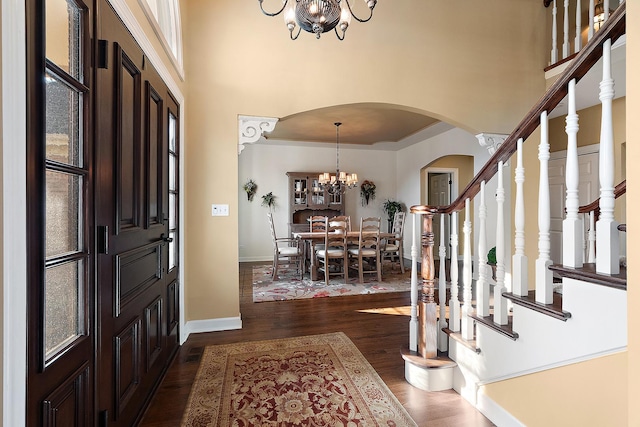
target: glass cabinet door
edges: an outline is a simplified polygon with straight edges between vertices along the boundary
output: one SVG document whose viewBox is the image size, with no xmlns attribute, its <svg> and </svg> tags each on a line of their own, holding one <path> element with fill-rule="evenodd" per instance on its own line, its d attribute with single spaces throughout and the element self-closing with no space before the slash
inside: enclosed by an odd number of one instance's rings
<svg viewBox="0 0 640 427">
<path fill-rule="evenodd" d="M 293 195 L 294 197 L 293 204 L 297 206 L 306 206 L 307 202 L 307 178 L 297 178 L 293 180 Z"/>
<path fill-rule="evenodd" d="M 311 205 L 319 205 L 321 206 L 325 204 L 325 195 L 324 190 L 320 187 L 319 183 L 319 179 L 317 177 L 311 179 Z"/>
</svg>

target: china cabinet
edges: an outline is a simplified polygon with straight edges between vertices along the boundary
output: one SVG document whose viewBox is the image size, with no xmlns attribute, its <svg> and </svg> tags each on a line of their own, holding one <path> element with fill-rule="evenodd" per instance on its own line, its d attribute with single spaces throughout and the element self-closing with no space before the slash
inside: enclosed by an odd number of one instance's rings
<svg viewBox="0 0 640 427">
<path fill-rule="evenodd" d="M 340 193 L 336 194 L 331 194 L 319 187 L 319 172 L 287 172 L 289 187 L 289 229 L 290 233 L 309 230 L 308 218 L 317 215 L 326 216 L 330 217 L 340 215 L 344 215 L 344 195 Z"/>
</svg>

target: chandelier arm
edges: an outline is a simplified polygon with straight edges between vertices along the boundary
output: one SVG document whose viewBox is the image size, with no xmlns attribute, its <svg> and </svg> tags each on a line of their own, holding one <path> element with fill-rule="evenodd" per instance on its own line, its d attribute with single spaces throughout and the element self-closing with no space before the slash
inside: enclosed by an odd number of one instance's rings
<svg viewBox="0 0 640 427">
<path fill-rule="evenodd" d="M 354 18 L 359 22 L 363 23 L 368 22 L 372 17 L 373 13 L 373 9 L 375 6 L 375 2 L 373 7 L 369 8 L 370 12 L 370 14 L 368 18 L 364 19 L 359 18 L 353 11 L 351 6 L 348 0 L 342 0 L 340 1 L 345 1 L 350 12 L 353 18 Z"/>
<path fill-rule="evenodd" d="M 263 13 L 264 14 L 271 17 L 276 16 L 283 12 L 285 8 L 290 0 L 283 0 L 283 4 L 282 8 L 275 12 L 274 13 L 268 12 L 263 8 L 263 0 L 258 0 L 259 2 L 260 8 Z"/>
<path fill-rule="evenodd" d="M 343 30 L 342 34 L 342 38 L 340 35 L 338 31 L 337 26 L 333 28 L 337 37 L 340 41 L 343 41 L 345 37 L 345 31 Z"/>
<path fill-rule="evenodd" d="M 290 36 L 291 40 L 296 40 L 300 34 L 301 30 L 301 27 L 298 26 L 298 31 L 296 35 L 294 37 L 293 34 L 293 29 L 290 30 Z"/>
</svg>

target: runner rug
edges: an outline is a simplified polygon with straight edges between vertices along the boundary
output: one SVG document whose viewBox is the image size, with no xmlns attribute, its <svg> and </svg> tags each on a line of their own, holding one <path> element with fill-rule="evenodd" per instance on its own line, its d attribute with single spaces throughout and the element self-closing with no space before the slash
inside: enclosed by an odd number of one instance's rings
<svg viewBox="0 0 640 427">
<path fill-rule="evenodd" d="M 357 348 L 343 332 L 283 339 L 212 346 L 206 347 L 191 392 L 182 423 L 182 427 L 273 426 L 368 426 L 403 427 L 416 425 L 405 410 Z"/>
<path fill-rule="evenodd" d="M 383 272 L 382 282 L 377 282 L 375 275 L 365 276 L 365 283 L 358 283 L 357 271 L 353 273 L 354 277 L 350 277 L 346 285 L 343 278 L 331 279 L 328 287 L 324 280 L 312 281 L 307 275 L 301 280 L 294 269 L 283 268 L 278 270 L 278 281 L 272 281 L 272 265 L 253 266 L 253 302 L 259 302 L 340 296 L 351 295 L 410 291 L 410 270 L 405 269 L 405 273 L 401 275 L 400 270 L 395 271 L 390 268 Z"/>
</svg>

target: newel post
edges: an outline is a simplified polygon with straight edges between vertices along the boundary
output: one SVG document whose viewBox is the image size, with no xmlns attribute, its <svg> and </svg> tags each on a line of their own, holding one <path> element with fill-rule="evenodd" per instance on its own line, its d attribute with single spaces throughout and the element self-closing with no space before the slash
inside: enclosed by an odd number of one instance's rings
<svg viewBox="0 0 640 427">
<path fill-rule="evenodd" d="M 422 279 L 422 286 L 419 301 L 419 327 L 418 350 L 420 354 L 423 358 L 433 358 L 437 357 L 437 305 L 435 301 L 435 266 L 433 254 L 434 241 L 433 224 L 433 218 L 434 214 L 431 212 L 426 212 L 422 214 L 423 223 L 422 234 L 422 263 L 421 267 Z"/>
</svg>

